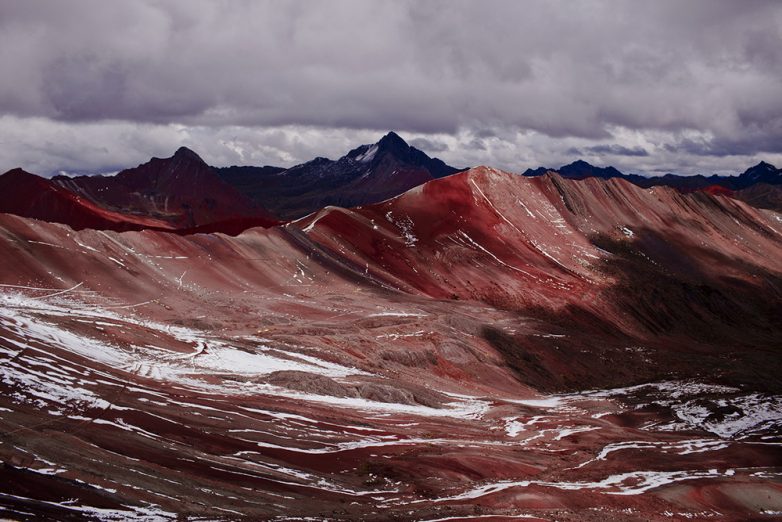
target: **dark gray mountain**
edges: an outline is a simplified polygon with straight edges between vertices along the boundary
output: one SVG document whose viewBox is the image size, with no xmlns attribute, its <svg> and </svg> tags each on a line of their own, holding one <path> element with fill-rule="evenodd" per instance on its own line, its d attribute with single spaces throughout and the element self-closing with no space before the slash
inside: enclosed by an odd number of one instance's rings
<svg viewBox="0 0 782 522">
<path fill-rule="evenodd" d="M 734 191 L 744 189 L 759 183 L 771 185 L 782 185 L 782 170 L 766 162 L 761 162 L 737 176 L 701 175 L 685 176 L 668 173 L 662 176 L 650 177 L 634 174 L 624 174 L 612 166 L 604 167 L 596 167 L 582 160 L 578 160 L 557 169 L 551 169 L 544 167 L 533 169 L 527 169 L 522 175 L 527 176 L 538 176 L 550 171 L 558 172 L 562 177 L 573 179 L 583 179 L 591 177 L 606 179 L 620 177 L 645 188 L 656 186 L 669 186 L 685 191 L 694 191 L 716 186 Z"/>
<path fill-rule="evenodd" d="M 409 145 L 394 132 L 390 132 L 375 144 L 363 145 L 352 150 L 337 160 L 319 157 L 305 163 L 286 169 L 275 167 L 230 167 L 217 169 L 221 178 L 263 207 L 268 209 L 282 219 L 296 219 L 329 205 L 350 207 L 378 202 L 395 196 L 433 179 L 444 177 L 459 171 Z"/>
</svg>

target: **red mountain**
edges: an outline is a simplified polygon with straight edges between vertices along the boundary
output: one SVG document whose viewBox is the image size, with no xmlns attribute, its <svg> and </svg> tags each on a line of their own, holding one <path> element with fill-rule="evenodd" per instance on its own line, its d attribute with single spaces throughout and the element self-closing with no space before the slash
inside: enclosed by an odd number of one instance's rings
<svg viewBox="0 0 782 522">
<path fill-rule="evenodd" d="M 155 158 L 137 167 L 125 170 L 114 176 L 83 176 L 71 178 L 59 176 L 52 181 L 101 207 L 128 214 L 151 217 L 168 223 L 175 228 L 191 228 L 224 221 L 233 221 L 251 218 L 256 222 L 268 226 L 278 222 L 273 216 L 233 188 L 222 181 L 213 168 L 209 166 L 193 151 L 182 147 L 171 157 L 163 159 Z"/>
<path fill-rule="evenodd" d="M 41 220 L 66 224 L 77 230 L 88 228 L 122 231 L 131 230 L 141 230 L 146 228 L 163 229 L 172 228 L 167 222 L 147 216 L 127 214 L 107 209 L 83 197 L 77 195 L 54 182 L 26 172 L 21 169 L 14 169 L 0 176 L 0 211 Z"/>
<path fill-rule="evenodd" d="M 391 200 L 354 209 L 329 208 L 281 227 L 255 228 L 235 237 L 210 234 L 183 236 L 151 230 L 121 233 L 71 229 L 0 214 L 0 447 L 1 507 L 14 517 L 147 519 L 208 518 L 465 519 L 478 517 L 580 520 L 592 512 L 604 520 L 763 519 L 778 510 L 782 489 L 776 477 L 782 456 L 782 356 L 782 224 L 778 214 L 728 198 L 661 187 L 644 190 L 621 179 L 571 181 L 552 174 L 530 179 L 483 167 L 429 182 Z"/>
<path fill-rule="evenodd" d="M 430 183 L 384 203 L 352 210 L 329 208 L 292 225 L 305 229 L 307 237 L 329 252 L 338 252 L 354 266 L 364 266 L 386 285 L 439 298 L 477 299 L 506 308 L 526 310 L 569 308 L 559 314 L 576 313 L 611 321 L 617 331 L 652 334 L 681 332 L 711 342 L 719 334 L 743 343 L 760 332 L 776 330 L 771 309 L 782 312 L 778 300 L 765 293 L 753 296 L 754 270 L 780 270 L 778 260 L 764 259 L 779 248 L 779 225 L 758 211 L 733 200 L 700 193 L 685 195 L 666 187 L 645 190 L 621 179 L 566 181 L 554 173 L 530 179 L 483 167 Z M 701 284 L 713 288 L 706 300 L 697 289 Z M 746 239 L 738 246 L 734 239 L 739 233 Z M 676 294 L 663 298 L 668 289 Z M 778 292 L 772 284 L 767 292 Z M 735 324 L 748 326 L 738 331 Z M 701 248 L 706 240 L 710 249 Z"/>
</svg>

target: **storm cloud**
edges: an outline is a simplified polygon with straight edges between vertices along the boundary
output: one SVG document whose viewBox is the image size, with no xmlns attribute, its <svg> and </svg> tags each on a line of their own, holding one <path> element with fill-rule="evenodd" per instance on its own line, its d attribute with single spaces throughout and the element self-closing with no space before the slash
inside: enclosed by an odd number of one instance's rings
<svg viewBox="0 0 782 522">
<path fill-rule="evenodd" d="M 554 1 L 377 1 L 281 2 L 159 1 L 111 2 L 85 0 L 68 2 L 0 1 L 0 169 L 22 166 L 48 173 L 61 169 L 108 169 L 170 152 L 181 144 L 191 145 L 213 164 L 293 164 L 320 155 L 333 157 L 390 129 L 460 167 L 484 162 L 512 170 L 571 161 L 574 150 L 599 163 L 611 163 L 630 170 L 653 172 L 665 164 L 684 172 L 729 170 L 746 166 L 760 157 L 779 162 L 782 154 L 782 4 L 775 1 L 558 2 Z"/>
<path fill-rule="evenodd" d="M 568 152 L 577 156 L 590 155 L 605 155 L 645 157 L 649 155 L 648 151 L 641 147 L 635 147 L 631 148 L 616 144 L 602 144 L 586 147 L 582 149 L 574 147 L 568 150 Z M 676 150 L 676 148 L 671 146 L 669 150 Z"/>
</svg>

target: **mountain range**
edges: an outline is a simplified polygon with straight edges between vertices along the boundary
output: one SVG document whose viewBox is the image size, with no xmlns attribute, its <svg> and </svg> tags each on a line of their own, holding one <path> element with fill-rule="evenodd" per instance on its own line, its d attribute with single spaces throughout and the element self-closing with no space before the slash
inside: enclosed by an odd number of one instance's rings
<svg viewBox="0 0 782 522">
<path fill-rule="evenodd" d="M 274 167 L 230 167 L 218 169 L 219 175 L 228 183 L 282 219 L 297 219 L 326 206 L 350 207 L 378 202 L 398 195 L 430 180 L 447 176 L 459 171 L 409 145 L 394 132 L 386 134 L 377 144 L 359 146 L 337 160 L 318 157 L 309 162 L 286 169 Z"/>
<path fill-rule="evenodd" d="M 209 166 L 194 151 L 182 147 L 169 158 L 153 158 L 148 162 L 109 176 L 58 176 L 48 179 L 16 169 L 0 175 L 0 211 L 69 225 L 75 229 L 91 228 L 120 231 L 149 229 L 173 231 L 180 234 L 221 232 L 234 235 L 254 226 L 266 227 L 306 216 L 328 206 L 353 207 L 375 203 L 394 197 L 430 181 L 455 174 L 461 171 L 409 145 L 395 133 L 390 132 L 376 143 L 357 147 L 338 159 L 317 158 L 291 168 L 239 166 L 217 168 Z M 525 171 L 524 176 L 537 176 L 554 171 L 564 178 L 579 180 L 594 177 L 604 179 L 621 178 L 641 187 L 670 186 L 682 191 L 705 191 L 742 200 L 758 207 L 779 210 L 782 203 L 782 171 L 764 161 L 737 176 L 679 176 L 671 174 L 658 177 L 624 174 L 613 167 L 596 167 L 580 160 L 555 170 L 542 167 Z"/>
<path fill-rule="evenodd" d="M 375 144 L 358 147 L 337 160 L 320 158 L 286 169 L 275 167 L 210 167 L 193 151 L 182 146 L 171 158 L 154 158 L 146 163 L 111 176 L 56 176 L 49 180 L 16 168 L 0 177 L 0 211 L 67 224 L 76 229 L 96 228 L 120 231 L 146 228 L 184 233 L 219 231 L 236 234 L 252 226 L 269 226 L 284 221 L 301 217 L 329 205 L 354 206 L 382 201 L 433 179 L 453 174 L 459 170 L 410 146 L 392 131 Z"/>
<path fill-rule="evenodd" d="M 531 178 L 482 166 L 431 180 L 390 199 L 349 208 L 328 206 L 296 220 L 231 236 L 211 233 L 177 235 L 164 228 L 227 219 L 227 188 L 215 192 L 212 204 L 193 191 L 165 201 L 180 181 L 179 168 L 193 161 L 206 183 L 221 179 L 190 152 L 182 149 L 170 159 L 154 160 L 117 178 L 134 192 L 126 198 L 105 194 L 117 186 L 79 180 L 65 193 L 66 178 L 46 182 L 39 203 L 66 201 L 109 222 L 116 216 L 96 207 L 110 204 L 129 219 L 153 213 L 158 225 L 139 231 L 81 229 L 0 213 L 0 510 L 10 518 L 126 520 L 325 518 L 356 520 L 515 518 L 576 521 L 593 512 L 602 520 L 695 519 L 706 513 L 735 520 L 768 518 L 782 495 L 776 476 L 782 457 L 782 215 L 706 191 L 684 193 L 668 186 L 644 189 L 620 178 L 571 180 L 551 171 Z M 341 165 L 370 165 L 382 151 L 371 146 L 353 151 Z M 30 175 L 16 171 L 3 182 L 32 185 Z M 152 190 L 132 184 L 145 176 L 163 180 Z M 252 214 L 260 207 L 249 196 L 238 210 Z"/>
<path fill-rule="evenodd" d="M 578 180 L 594 177 L 603 179 L 620 178 L 644 188 L 659 186 L 672 187 L 684 192 L 704 191 L 727 196 L 742 200 L 759 207 L 777 210 L 782 210 L 782 170 L 768 163 L 762 161 L 736 176 L 704 175 L 683 176 L 669 173 L 662 176 L 644 176 L 637 174 L 625 174 L 613 167 L 596 167 L 580 159 L 557 169 L 551 169 L 544 167 L 524 171 L 524 176 L 538 176 L 548 172 L 556 172 L 565 178 Z"/>
</svg>

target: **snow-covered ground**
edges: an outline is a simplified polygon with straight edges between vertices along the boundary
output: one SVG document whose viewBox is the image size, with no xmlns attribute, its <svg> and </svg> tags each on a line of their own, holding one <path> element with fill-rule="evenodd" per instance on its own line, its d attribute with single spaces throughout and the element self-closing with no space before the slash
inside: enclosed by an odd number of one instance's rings
<svg viewBox="0 0 782 522">
<path fill-rule="evenodd" d="M 41 291 L 47 298 L 37 298 L 11 288 L 0 294 L 0 384 L 9 391 L 0 418 L 33 409 L 47 422 L 72 422 L 158 447 L 168 447 L 182 459 L 216 471 L 251 477 L 258 475 L 275 487 L 373 502 L 377 508 L 456 505 L 482 500 L 558 492 L 630 497 L 652 494 L 674 484 L 732 481 L 739 477 L 777 481 L 775 466 L 715 466 L 712 461 L 727 452 L 775 451 L 782 422 L 782 398 L 714 384 L 685 381 L 663 381 L 622 388 L 521 397 L 481 392 L 425 389 L 442 398 L 439 404 L 421 404 L 390 397 L 339 394 L 342 386 L 402 386 L 393 373 L 326 358 L 327 350 L 312 350 L 256 335 L 236 336 L 145 319 L 125 308 L 111 309 L 80 300 L 75 294 Z M 430 459 L 498 458 L 479 479 L 442 486 L 438 494 L 423 499 L 405 479 L 369 473 L 365 486 L 352 480 L 359 461 L 372 460 L 401 462 L 421 451 Z M 149 499 L 167 498 L 151 485 L 86 473 L 71 461 L 65 462 L 50 454 L 30 454 L 24 468 L 31 473 L 79 481 L 110 496 L 129 488 Z M 383 325 L 382 343 L 421 342 L 418 327 L 432 316 L 425 309 L 386 306 L 372 309 L 364 315 Z M 147 499 L 142 507 L 103 510 L 83 502 L 57 505 L 100 520 L 166 520 L 172 513 Z M 499 462 L 549 462 L 552 455 L 563 460 L 556 472 L 516 473 L 512 479 L 492 477 L 491 466 Z M 171 427 L 200 425 L 186 440 L 208 440 L 220 448 L 212 452 L 182 444 Z M 300 374 L 334 384 L 335 392 L 325 388 L 296 387 Z M 643 417 L 637 428 L 629 428 L 619 416 Z M 294 374 L 290 383 L 267 380 L 281 372 Z M 335 462 L 346 462 L 355 467 L 325 472 Z M 0 452 L 17 452 L 0 441 Z M 387 331 L 403 323 L 409 331 Z M 709 465 L 697 466 L 698 457 Z"/>
</svg>

